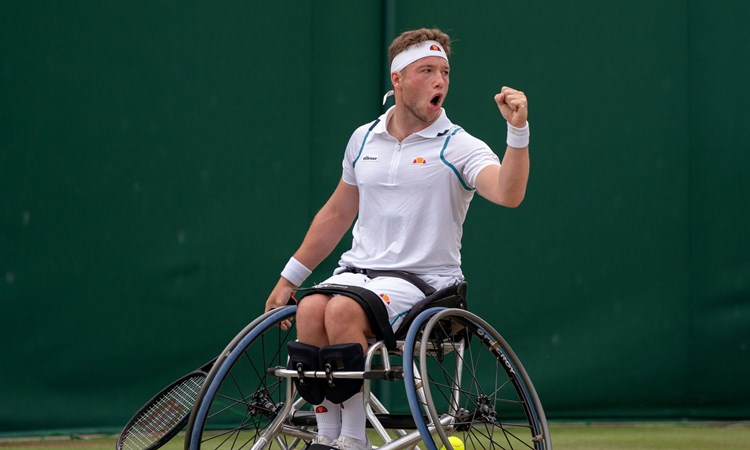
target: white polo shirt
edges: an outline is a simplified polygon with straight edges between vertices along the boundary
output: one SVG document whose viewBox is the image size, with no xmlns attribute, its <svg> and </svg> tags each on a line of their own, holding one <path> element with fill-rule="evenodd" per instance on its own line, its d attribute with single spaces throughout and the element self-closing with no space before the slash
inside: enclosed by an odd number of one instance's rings
<svg viewBox="0 0 750 450">
<path fill-rule="evenodd" d="M 421 275 L 461 276 L 461 247 L 462 229 L 468 208 L 475 191 L 475 181 L 479 172 L 489 165 L 500 165 L 499 159 L 484 142 L 472 136 L 450 121 L 443 110 L 438 120 L 424 130 L 411 135 L 399 142 L 387 132 L 386 125 L 393 112 L 394 106 L 374 122 L 360 127 L 354 131 L 347 146 L 343 162 L 343 182 L 357 186 L 359 191 L 359 214 L 353 229 L 353 247 L 342 255 L 340 264 L 360 268 L 402 270 Z"/>
</svg>

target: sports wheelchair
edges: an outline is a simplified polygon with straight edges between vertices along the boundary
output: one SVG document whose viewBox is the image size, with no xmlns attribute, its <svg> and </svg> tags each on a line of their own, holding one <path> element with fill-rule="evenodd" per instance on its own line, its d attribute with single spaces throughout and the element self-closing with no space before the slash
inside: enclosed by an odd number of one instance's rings
<svg viewBox="0 0 750 450">
<path fill-rule="evenodd" d="M 297 393 L 293 381 L 296 377 L 325 378 L 333 383 L 337 379 L 363 379 L 363 390 L 370 437 L 374 447 L 380 450 L 453 448 L 448 437 L 459 436 L 467 448 L 551 450 L 552 446 L 546 418 L 540 401 L 529 377 L 509 345 L 491 325 L 466 309 L 466 282 L 434 293 L 418 304 L 393 333 L 396 340 L 389 345 L 383 340 L 372 341 L 367 352 L 363 371 L 298 371 L 287 369 L 287 343 L 294 340 L 295 329 L 283 330 L 278 325 L 285 320 L 294 320 L 297 307 L 292 305 L 272 310 L 255 319 L 236 336 L 219 356 L 208 374 L 190 414 L 185 437 L 185 449 L 277 449 L 281 450 L 304 449 L 315 436 L 316 423 L 313 409 Z M 375 383 L 392 383 L 403 382 L 410 413 L 391 413 L 376 394 Z"/>
</svg>

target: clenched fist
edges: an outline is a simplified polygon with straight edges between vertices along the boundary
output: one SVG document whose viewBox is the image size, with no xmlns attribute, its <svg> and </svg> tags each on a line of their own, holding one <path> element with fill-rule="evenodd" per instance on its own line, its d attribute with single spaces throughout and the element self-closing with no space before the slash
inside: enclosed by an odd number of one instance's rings
<svg viewBox="0 0 750 450">
<path fill-rule="evenodd" d="M 520 128 L 524 127 L 528 118 L 528 104 L 526 96 L 523 92 L 507 87 L 503 87 L 500 92 L 493 97 L 499 109 L 505 120 L 515 127 Z"/>
</svg>

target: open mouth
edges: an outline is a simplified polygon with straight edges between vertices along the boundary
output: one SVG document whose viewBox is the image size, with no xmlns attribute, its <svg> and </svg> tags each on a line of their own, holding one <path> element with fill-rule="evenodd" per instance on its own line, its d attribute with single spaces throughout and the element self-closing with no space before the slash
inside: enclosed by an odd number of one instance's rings
<svg viewBox="0 0 750 450">
<path fill-rule="evenodd" d="M 438 106 L 440 102 L 441 99 L 441 95 L 437 94 L 439 95 L 435 95 L 430 101 L 430 103 L 434 106 Z"/>
</svg>

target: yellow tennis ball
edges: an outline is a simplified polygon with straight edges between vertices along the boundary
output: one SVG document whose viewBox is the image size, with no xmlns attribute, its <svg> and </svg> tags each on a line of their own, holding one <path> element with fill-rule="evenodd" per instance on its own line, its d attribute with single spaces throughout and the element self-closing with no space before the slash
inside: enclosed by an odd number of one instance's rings
<svg viewBox="0 0 750 450">
<path fill-rule="evenodd" d="M 463 442 L 459 437 L 455 436 L 449 436 L 449 441 L 452 446 L 454 450 L 465 450 L 464 444 Z M 443 446 L 441 446 L 440 450 L 446 450 L 446 448 L 444 444 Z"/>
</svg>

